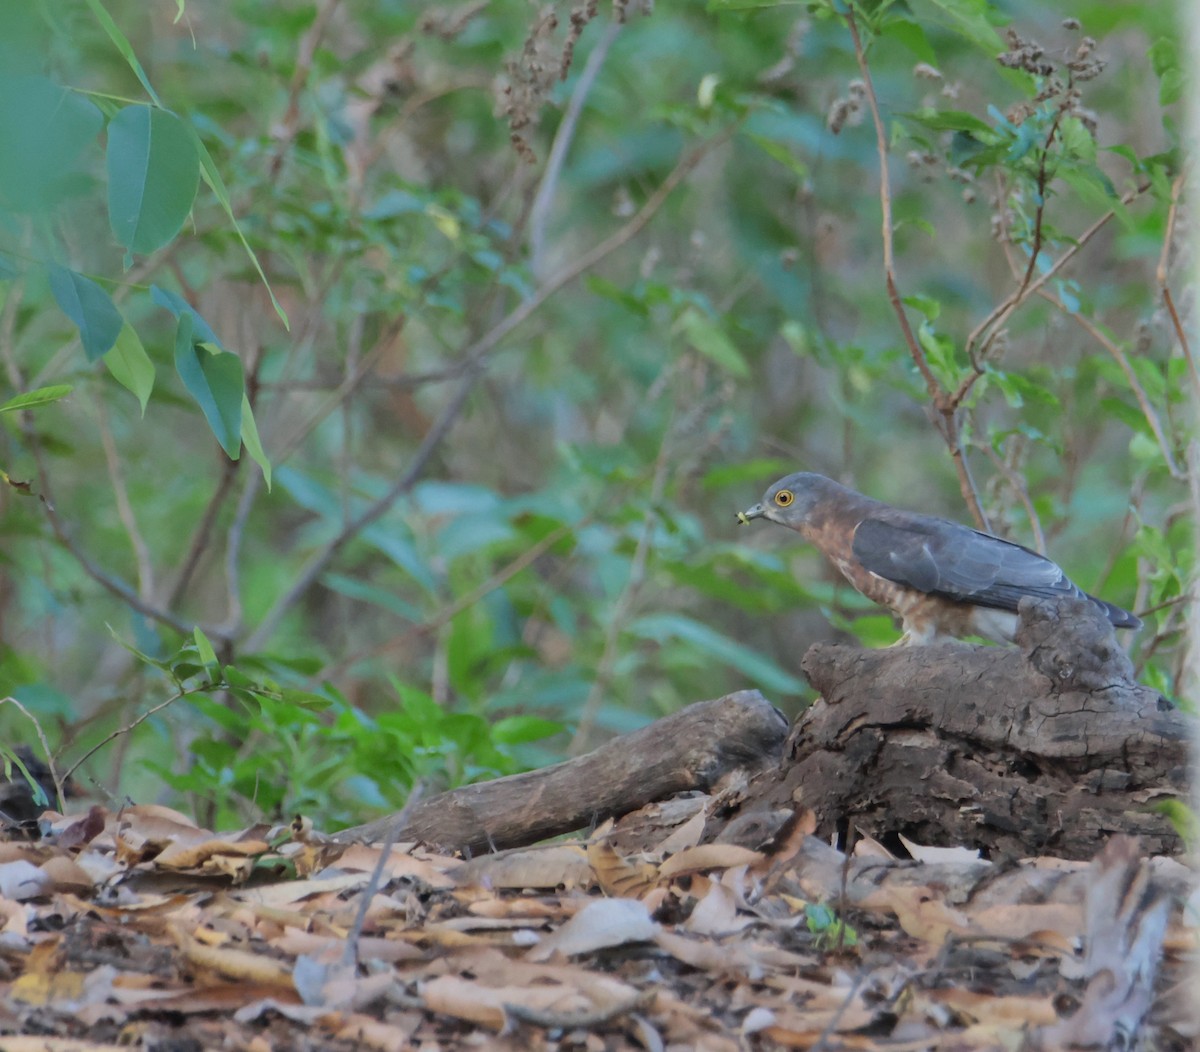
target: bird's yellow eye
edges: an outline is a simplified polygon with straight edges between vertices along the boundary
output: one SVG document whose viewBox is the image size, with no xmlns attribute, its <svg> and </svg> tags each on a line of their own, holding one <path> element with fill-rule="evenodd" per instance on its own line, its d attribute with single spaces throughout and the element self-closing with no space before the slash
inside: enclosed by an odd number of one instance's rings
<svg viewBox="0 0 1200 1052">
<path fill-rule="evenodd" d="M 786 507 L 793 503 L 794 499 L 794 494 L 789 490 L 781 490 L 775 494 L 774 499 L 775 503 L 781 507 Z"/>
</svg>

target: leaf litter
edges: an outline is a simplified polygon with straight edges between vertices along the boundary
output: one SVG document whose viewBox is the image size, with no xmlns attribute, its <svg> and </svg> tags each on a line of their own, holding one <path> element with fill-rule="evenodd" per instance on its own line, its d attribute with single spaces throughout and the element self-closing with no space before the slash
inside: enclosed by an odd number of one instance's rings
<svg viewBox="0 0 1200 1052">
<path fill-rule="evenodd" d="M 467 859 L 435 853 L 418 844 L 340 844 L 299 818 L 288 827 L 216 832 L 200 828 L 186 815 L 151 805 L 41 817 L 39 841 L 0 840 L 0 1048 L 57 1052 L 123 1047 L 293 1049 L 698 1049 L 996 1049 L 1107 1048 L 1136 1035 L 1158 1049 L 1191 1048 L 1200 1036 L 1192 977 L 1200 936 L 1192 872 L 1175 859 L 1142 857 L 1133 838 L 1114 836 L 1086 863 L 1037 858 L 990 863 L 965 850 L 927 850 L 911 844 L 903 861 L 867 837 L 847 855 L 814 838 L 812 813 L 795 813 L 781 835 L 754 847 L 703 838 L 709 801 L 672 830 L 630 815 L 615 829 L 608 822 L 589 837 Z M 637 830 L 654 829 L 650 842 L 635 843 Z"/>
</svg>

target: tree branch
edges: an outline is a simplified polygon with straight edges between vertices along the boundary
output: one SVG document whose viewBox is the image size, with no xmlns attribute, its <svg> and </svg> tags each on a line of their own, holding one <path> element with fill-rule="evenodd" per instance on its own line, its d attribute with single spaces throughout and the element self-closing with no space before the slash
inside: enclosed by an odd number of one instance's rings
<svg viewBox="0 0 1200 1052">
<path fill-rule="evenodd" d="M 909 352 L 926 385 L 934 411 L 941 417 L 940 430 L 951 454 L 963 498 L 979 529 L 988 530 L 988 522 L 967 462 L 961 438 L 961 424 L 957 415 L 958 404 L 953 402 L 933 373 L 925 353 L 911 327 L 896 280 L 890 182 L 887 161 L 887 139 L 866 57 L 852 9 L 848 8 L 845 17 L 852 37 L 856 59 L 862 78 L 875 132 L 880 174 L 880 196 L 882 216 L 882 240 L 886 289 L 889 302 L 896 316 Z"/>
<path fill-rule="evenodd" d="M 634 238 L 650 221 L 681 182 L 709 153 L 732 136 L 735 126 L 730 126 L 686 154 L 636 214 L 618 230 L 550 278 L 481 337 L 468 346 L 461 356 L 464 374 L 457 387 L 415 452 L 407 468 L 389 490 L 348 523 L 309 560 L 290 589 L 278 599 L 245 644 L 252 650 L 262 646 L 274 631 L 283 617 L 317 579 L 343 547 L 386 513 L 400 496 L 409 491 L 421 476 L 427 463 L 459 417 L 476 382 L 485 370 L 485 361 L 496 347 L 558 291 Z"/>
<path fill-rule="evenodd" d="M 545 230 L 566 155 L 573 138 L 583 106 L 602 68 L 610 48 L 623 27 L 623 23 L 613 18 L 591 51 L 577 81 L 554 138 L 547 160 L 546 167 L 534 198 L 529 217 L 530 271 L 539 279 L 545 276 Z"/>
<path fill-rule="evenodd" d="M 1162 249 L 1156 271 L 1156 280 L 1165 306 L 1169 315 L 1187 365 L 1195 397 L 1200 400 L 1200 377 L 1183 324 L 1177 311 L 1168 281 L 1169 273 L 1169 256 L 1174 237 L 1174 233 L 1180 195 L 1189 172 L 1186 168 L 1173 182 Z"/>
</svg>

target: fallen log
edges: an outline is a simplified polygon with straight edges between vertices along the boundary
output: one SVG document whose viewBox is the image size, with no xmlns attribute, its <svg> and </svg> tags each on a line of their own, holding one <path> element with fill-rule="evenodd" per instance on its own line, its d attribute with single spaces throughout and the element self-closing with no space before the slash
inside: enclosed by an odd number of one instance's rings
<svg viewBox="0 0 1200 1052">
<path fill-rule="evenodd" d="M 525 845 L 591 825 L 687 790 L 707 790 L 735 770 L 776 766 L 787 731 L 787 720 L 756 691 L 743 690 L 712 701 L 694 704 L 580 757 L 547 768 L 462 787 L 420 801 L 401 812 L 337 833 L 337 841 L 420 841 L 445 850 L 472 852 Z"/>
<path fill-rule="evenodd" d="M 1152 689 L 1138 685 L 1107 621 L 1085 600 L 1023 601 L 1016 647 L 997 647 L 951 642 L 929 646 L 873 650 L 817 643 L 806 651 L 801 668 L 822 697 L 798 719 L 789 738 L 786 763 L 779 771 L 759 777 L 748 789 L 744 813 L 802 806 L 817 813 L 817 836 L 832 836 L 852 826 L 890 845 L 902 834 L 917 843 L 977 847 L 994 858 L 1049 854 L 1072 859 L 1090 859 L 1111 832 L 1136 834 L 1148 854 L 1177 854 L 1183 845 L 1168 819 L 1153 809 L 1159 800 L 1186 798 L 1190 720 Z"/>
</svg>

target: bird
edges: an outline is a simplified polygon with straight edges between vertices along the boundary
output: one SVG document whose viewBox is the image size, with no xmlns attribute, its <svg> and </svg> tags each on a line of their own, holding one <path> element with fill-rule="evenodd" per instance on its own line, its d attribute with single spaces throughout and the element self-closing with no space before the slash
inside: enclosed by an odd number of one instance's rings
<svg viewBox="0 0 1200 1052">
<path fill-rule="evenodd" d="M 1115 628 L 1138 629 L 1142 623 L 1136 615 L 1081 590 L 1056 563 L 1030 548 L 950 520 L 898 508 L 863 495 L 815 472 L 795 472 L 772 484 L 758 504 L 737 514 L 739 525 L 763 518 L 794 530 L 820 550 L 861 594 L 891 610 L 899 619 L 904 633 L 895 645 L 926 645 L 949 638 L 976 636 L 1002 643 L 1014 642 L 1019 601 L 1026 596 L 1048 599 L 1071 597 L 1089 599 Z"/>
</svg>

